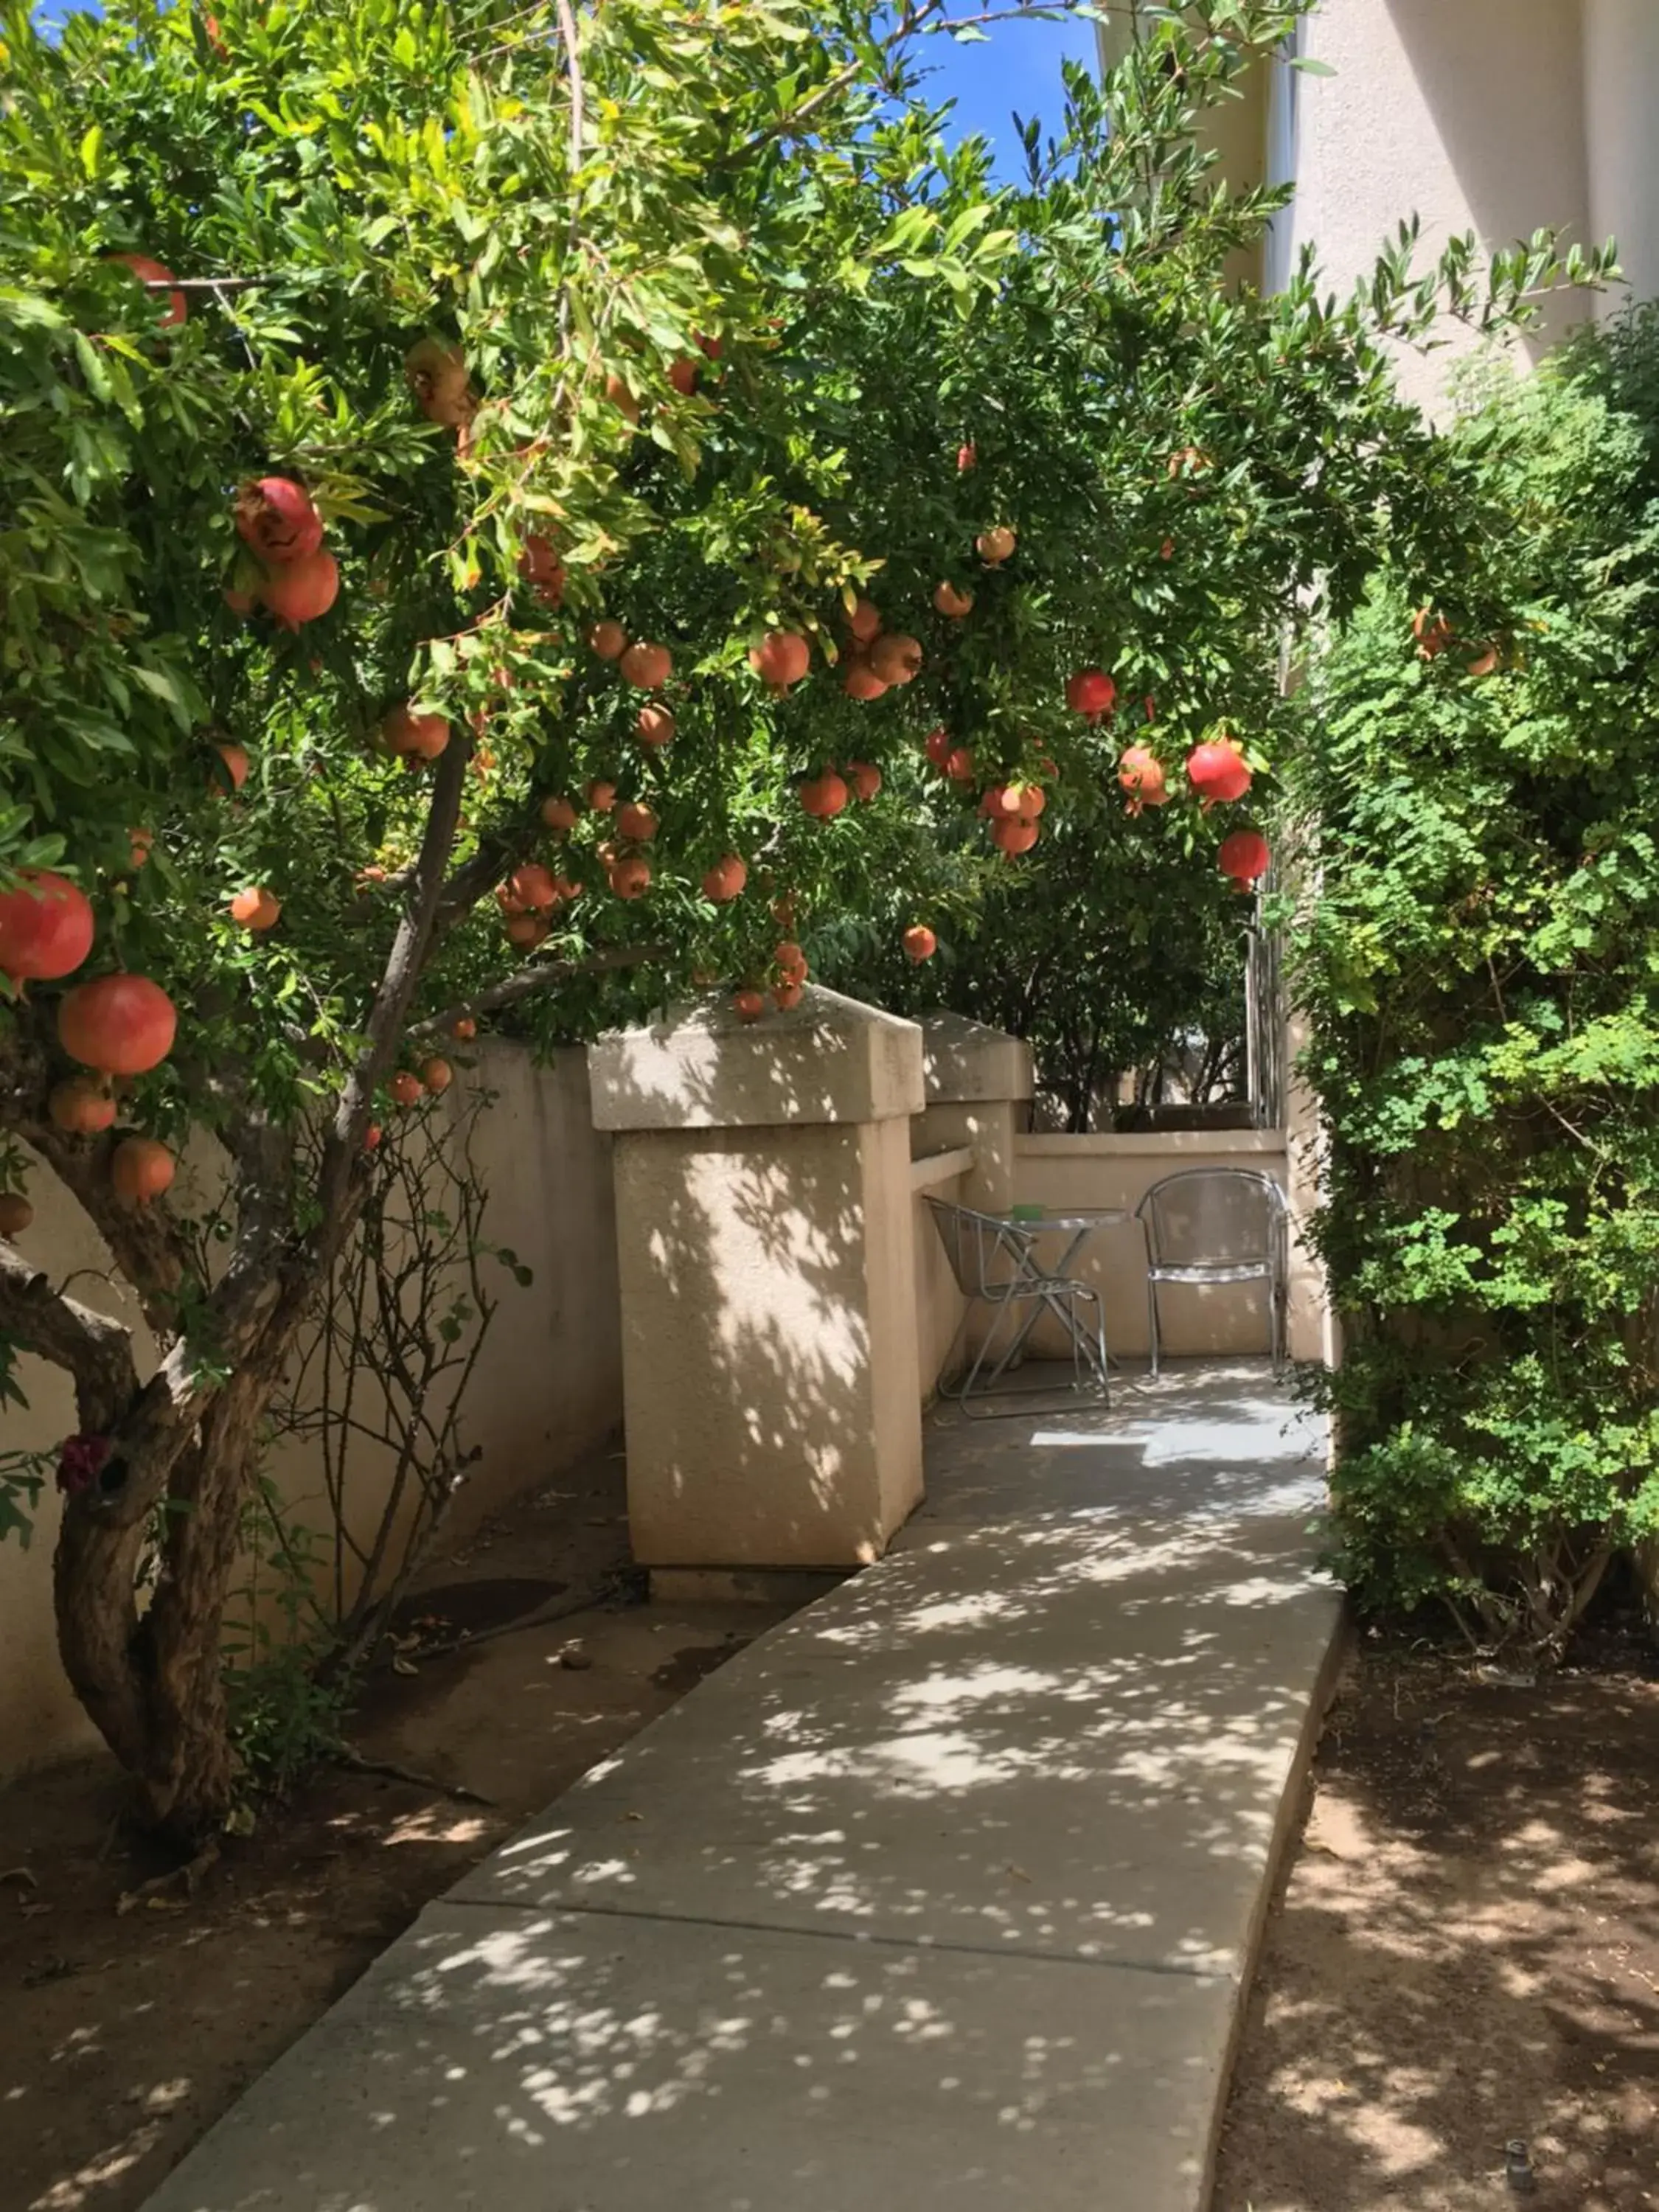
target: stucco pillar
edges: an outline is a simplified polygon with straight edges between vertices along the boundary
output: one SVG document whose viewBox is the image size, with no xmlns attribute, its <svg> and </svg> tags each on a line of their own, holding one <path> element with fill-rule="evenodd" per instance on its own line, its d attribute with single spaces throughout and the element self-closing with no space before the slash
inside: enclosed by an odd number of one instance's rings
<svg viewBox="0 0 1659 2212">
<path fill-rule="evenodd" d="M 1644 301 L 1659 296 L 1659 140 L 1655 139 L 1654 118 L 1659 108 L 1659 6 L 1655 0 L 1584 0 L 1583 20 L 1585 129 L 1591 240 L 1599 244 L 1609 234 L 1616 235 L 1632 296 Z M 1629 295 L 1617 289 L 1598 296 L 1598 314 L 1615 313 Z"/>
<path fill-rule="evenodd" d="M 1287 1072 L 1285 1124 L 1286 1193 L 1291 1224 L 1287 1334 L 1291 1359 L 1335 1366 L 1340 1356 L 1340 1332 L 1330 1308 L 1324 1269 L 1304 1237 L 1304 1226 L 1322 1200 L 1326 1140 L 1315 1097 L 1297 1071 L 1297 1060 L 1310 1037 L 1306 1017 L 1292 1013 L 1286 1024 L 1285 1050 Z"/>
<path fill-rule="evenodd" d="M 588 1054 L 594 1123 L 614 1134 L 629 1517 L 635 1557 L 647 1567 L 848 1569 L 877 1557 L 923 1494 L 909 1157 L 910 1117 L 923 1106 L 921 1033 L 916 1026 L 813 986 L 794 1011 L 744 1027 L 724 1004 L 675 1009 L 661 1024 L 602 1038 Z"/>
<path fill-rule="evenodd" d="M 942 1010 L 922 1018 L 926 1107 L 915 1148 L 920 1155 L 969 1145 L 975 1151 L 976 1165 L 963 1184 L 961 1202 L 979 1211 L 1004 1212 L 1013 1204 L 1015 1137 L 1023 1132 L 1035 1087 L 1030 1048 L 1022 1040 L 954 1012 Z"/>
</svg>

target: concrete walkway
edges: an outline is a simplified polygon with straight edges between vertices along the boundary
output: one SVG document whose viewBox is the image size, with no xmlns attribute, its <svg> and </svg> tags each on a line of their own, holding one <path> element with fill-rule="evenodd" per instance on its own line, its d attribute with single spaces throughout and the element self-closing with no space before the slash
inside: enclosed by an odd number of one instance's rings
<svg viewBox="0 0 1659 2212">
<path fill-rule="evenodd" d="M 889 1558 L 752 1645 L 439 1902 L 236 2106 L 150 2202 L 161 2212 L 1197 2212 L 1205 2201 L 1231 2047 L 1296 1776 L 1315 1732 L 1338 1636 L 1339 1601 L 1315 1571 L 1322 1437 L 1255 1367 L 1132 1381 L 1109 1414 L 932 1426 L 929 1500 Z"/>
</svg>

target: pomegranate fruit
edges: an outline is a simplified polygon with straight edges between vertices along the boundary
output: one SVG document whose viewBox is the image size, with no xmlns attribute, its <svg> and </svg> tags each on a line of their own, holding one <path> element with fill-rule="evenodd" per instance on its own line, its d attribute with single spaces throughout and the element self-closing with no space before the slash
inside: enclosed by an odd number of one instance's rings
<svg viewBox="0 0 1659 2212">
<path fill-rule="evenodd" d="M 695 356 L 679 356 L 671 362 L 667 370 L 667 380 L 673 389 L 682 396 L 689 397 L 695 393 L 702 362 Z"/>
<path fill-rule="evenodd" d="M 952 620 L 963 618 L 971 611 L 974 603 L 973 592 L 957 587 L 948 580 L 940 580 L 933 592 L 933 605 L 941 616 Z"/>
<path fill-rule="evenodd" d="M 968 441 L 959 445 L 957 454 L 957 468 L 958 474 L 970 472 L 977 465 L 976 447 L 973 442 Z"/>
<path fill-rule="evenodd" d="M 619 658 L 619 670 L 625 680 L 636 688 L 647 690 L 658 690 L 667 682 L 672 672 L 672 656 L 667 647 L 643 641 L 636 641 L 627 647 Z"/>
<path fill-rule="evenodd" d="M 58 1015 L 58 1040 L 69 1056 L 100 1073 L 127 1077 L 144 1073 L 163 1061 L 172 1048 L 177 1028 L 177 1011 L 166 992 L 148 977 L 118 971 L 76 986 L 60 1002 Z"/>
<path fill-rule="evenodd" d="M 882 696 L 890 687 L 874 672 L 866 658 L 860 655 L 848 658 L 842 680 L 842 689 L 847 695 L 857 700 L 867 702 Z"/>
<path fill-rule="evenodd" d="M 803 782 L 799 788 L 800 799 L 805 811 L 817 818 L 828 819 L 838 815 L 848 804 L 848 793 L 846 783 L 834 769 L 826 769 L 818 776 Z"/>
<path fill-rule="evenodd" d="M 421 410 L 428 420 L 448 428 L 460 428 L 470 421 L 477 405 L 465 356 L 459 349 L 429 336 L 418 342 L 405 356 L 405 378 Z"/>
<path fill-rule="evenodd" d="M 1171 478 L 1193 476 L 1207 466 L 1207 459 L 1197 447 L 1188 446 L 1170 453 L 1167 465 L 1167 473 Z"/>
<path fill-rule="evenodd" d="M 606 375 L 605 389 L 606 398 L 621 412 L 632 425 L 638 426 L 641 416 L 640 403 L 624 379 L 618 374 L 613 372 Z"/>
<path fill-rule="evenodd" d="M 14 889 L 0 893 L 0 970 L 15 981 L 57 980 L 75 971 L 92 950 L 95 929 L 94 913 L 82 890 L 60 874 L 45 871 L 25 871 Z"/>
<path fill-rule="evenodd" d="M 871 647 L 869 659 L 872 672 L 886 685 L 903 685 L 912 681 L 921 670 L 923 659 L 922 648 L 917 640 L 905 633 L 895 633 L 880 635 Z"/>
<path fill-rule="evenodd" d="M 1095 725 L 1114 710 L 1117 690 L 1113 678 L 1096 665 L 1077 670 L 1069 678 L 1065 690 L 1067 706 Z"/>
<path fill-rule="evenodd" d="M 125 1139 L 115 1149 L 110 1159 L 110 1180 L 118 1197 L 129 1204 L 143 1205 L 165 1193 L 174 1179 L 177 1164 L 167 1147 L 156 1139 L 141 1136 Z"/>
<path fill-rule="evenodd" d="M 389 1097 L 394 1104 L 404 1108 L 413 1107 L 425 1095 L 423 1086 L 419 1078 L 412 1071 L 400 1070 L 392 1077 L 387 1086 Z"/>
<path fill-rule="evenodd" d="M 173 272 L 155 258 L 136 253 L 117 253 L 109 258 L 114 261 L 126 266 L 139 283 L 145 285 L 168 283 L 173 282 Z M 161 317 L 161 327 L 173 327 L 182 324 L 187 317 L 186 295 L 175 289 L 166 295 L 165 311 Z M 161 295 L 146 291 L 146 299 L 158 305 L 161 304 Z"/>
<path fill-rule="evenodd" d="M 1447 617 L 1429 607 L 1418 610 L 1413 619 L 1413 632 L 1421 659 L 1432 660 L 1453 642 L 1453 633 Z"/>
<path fill-rule="evenodd" d="M 799 1004 L 804 994 L 805 984 L 801 978 L 793 975 L 783 977 L 774 988 L 771 994 L 775 1006 L 780 1012 L 791 1011 Z"/>
<path fill-rule="evenodd" d="M 1119 762 L 1118 782 L 1129 797 L 1128 812 L 1136 816 L 1146 806 L 1162 806 L 1170 799 L 1164 769 L 1156 755 L 1146 745 L 1135 744 L 1126 749 Z"/>
<path fill-rule="evenodd" d="M 136 829 L 129 831 L 130 866 L 135 871 L 143 868 L 149 860 L 155 841 L 154 833 L 147 829 Z"/>
<path fill-rule="evenodd" d="M 274 927 L 282 912 L 281 903 L 267 888 L 250 886 L 235 894 L 228 902 L 232 921 L 252 932 L 262 933 Z"/>
<path fill-rule="evenodd" d="M 610 879 L 611 890 L 617 896 L 626 901 L 631 901 L 642 896 L 649 888 L 652 879 L 652 871 L 642 855 L 626 855 L 616 861 L 611 870 Z"/>
<path fill-rule="evenodd" d="M 1187 758 L 1187 773 L 1193 787 L 1207 805 L 1238 800 L 1249 790 L 1253 777 L 1238 749 L 1231 743 L 1212 741 L 1197 745 Z"/>
<path fill-rule="evenodd" d="M 550 933 L 550 924 L 533 915 L 523 914 L 510 917 L 506 925 L 506 933 L 510 942 L 521 948 L 532 948 L 541 943 Z"/>
<path fill-rule="evenodd" d="M 903 932 L 902 943 L 907 957 L 914 963 L 920 963 L 933 957 L 937 949 L 937 939 L 934 932 L 926 926 L 917 924 L 908 928 Z"/>
<path fill-rule="evenodd" d="M 748 657 L 751 668 L 775 694 L 782 695 L 807 675 L 811 653 L 807 639 L 799 633 L 790 631 L 771 631 L 759 644 L 750 648 Z"/>
<path fill-rule="evenodd" d="M 450 1086 L 453 1079 L 453 1071 L 449 1062 L 441 1057 L 434 1056 L 423 1062 L 419 1072 L 421 1080 L 426 1091 L 432 1096 L 441 1096 Z"/>
<path fill-rule="evenodd" d="M 636 732 L 643 743 L 653 747 L 659 747 L 670 744 L 678 731 L 676 719 L 667 708 L 655 703 L 648 703 L 641 708 L 635 724 Z"/>
<path fill-rule="evenodd" d="M 371 1154 L 378 1150 L 382 1141 L 382 1129 L 379 1124 L 371 1122 L 365 1128 L 362 1143 L 362 1148 L 365 1153 Z"/>
<path fill-rule="evenodd" d="M 290 478 L 274 476 L 257 479 L 243 486 L 236 497 L 233 515 L 237 533 L 263 562 L 274 565 L 286 564 L 314 555 L 322 545 L 324 519 L 303 485 Z"/>
<path fill-rule="evenodd" d="M 848 763 L 844 771 L 845 777 L 855 798 L 863 804 L 872 801 L 881 791 L 883 780 L 879 769 L 869 763 L 860 761 Z"/>
<path fill-rule="evenodd" d="M 607 812 L 615 807 L 617 793 L 614 783 L 601 780 L 590 782 L 587 787 L 586 795 L 590 807 L 596 811 Z"/>
<path fill-rule="evenodd" d="M 333 605 L 338 594 L 338 569 L 333 556 L 325 549 L 280 566 L 265 578 L 259 587 L 259 599 L 282 626 L 294 629 L 325 614 Z"/>
<path fill-rule="evenodd" d="M 1256 880 L 1267 873 L 1272 858 L 1267 840 L 1257 831 L 1243 830 L 1231 832 L 1222 842 L 1218 853 L 1218 864 L 1221 872 L 1235 881 L 1242 891 L 1248 891 Z"/>
<path fill-rule="evenodd" d="M 554 796 L 543 800 L 540 810 L 541 820 L 547 828 L 559 835 L 568 834 L 575 827 L 578 818 L 578 811 L 574 802 L 566 797 Z"/>
<path fill-rule="evenodd" d="M 658 817 L 651 806 L 641 802 L 627 802 L 617 811 L 617 828 L 623 837 L 637 842 L 648 842 L 656 836 L 659 824 Z"/>
<path fill-rule="evenodd" d="M 556 611 L 562 605 L 567 574 L 554 544 L 541 533 L 531 533 L 526 537 L 518 565 L 520 576 L 532 587 L 544 605 Z"/>
<path fill-rule="evenodd" d="M 222 744 L 215 747 L 223 772 L 210 778 L 214 788 L 223 792 L 228 783 L 230 793 L 240 792 L 246 784 L 249 772 L 249 757 L 245 749 L 238 744 Z"/>
<path fill-rule="evenodd" d="M 628 644 L 627 633 L 620 623 L 610 618 L 602 618 L 590 625 L 586 635 L 586 642 L 591 651 L 602 659 L 613 662 L 621 657 Z"/>
<path fill-rule="evenodd" d="M 0 1192 L 0 1237 L 14 1237 L 27 1231 L 33 1219 L 33 1209 L 28 1200 L 21 1193 Z"/>
<path fill-rule="evenodd" d="M 934 729 L 925 740 L 925 750 L 928 759 L 936 767 L 943 770 L 953 749 L 953 742 L 947 732 L 941 726 Z"/>
<path fill-rule="evenodd" d="M 1467 672 L 1471 678 L 1482 678 L 1496 672 L 1500 664 L 1499 650 L 1496 646 L 1489 645 L 1480 651 L 1466 663 Z"/>
<path fill-rule="evenodd" d="M 1004 817 L 994 825 L 992 834 L 994 842 L 1005 854 L 1016 855 L 1028 852 L 1038 840 L 1039 826 L 1035 820 L 1024 817 Z"/>
<path fill-rule="evenodd" d="M 986 565 L 994 568 L 999 567 L 1012 556 L 1017 547 L 1017 535 L 1011 527 L 998 526 L 980 533 L 975 541 L 976 549 Z"/>
<path fill-rule="evenodd" d="M 456 1018 L 450 1025 L 450 1035 L 459 1041 L 469 1041 L 476 1038 L 477 1030 L 476 1019 L 468 1016 L 463 1016 Z"/>
<path fill-rule="evenodd" d="M 868 597 L 858 596 L 846 616 L 846 624 L 849 635 L 859 644 L 868 646 L 879 635 L 883 624 L 879 610 Z"/>
<path fill-rule="evenodd" d="M 738 1019 L 744 1024 L 751 1024 L 759 1020 L 765 1011 L 765 1003 L 761 993 L 751 989 L 745 989 L 735 994 L 732 1002 L 732 1008 Z"/>
<path fill-rule="evenodd" d="M 728 902 L 740 896 L 746 885 L 747 870 L 745 862 L 738 854 L 727 854 L 703 875 L 702 887 L 704 896 L 715 904 Z"/>
<path fill-rule="evenodd" d="M 954 782 L 969 783 L 974 780 L 975 771 L 974 753 L 969 748 L 956 747 L 947 756 L 944 765 L 946 776 Z"/>
<path fill-rule="evenodd" d="M 109 1128 L 114 1121 L 117 1108 L 112 1094 L 85 1076 L 67 1079 L 55 1085 L 48 1097 L 48 1115 L 56 1126 L 69 1133 L 86 1135 L 95 1134 Z"/>
<path fill-rule="evenodd" d="M 447 748 L 451 734 L 449 721 L 440 714 L 418 712 L 407 703 L 388 711 L 380 724 L 380 736 L 386 750 L 396 756 L 426 760 L 436 759 Z"/>
<path fill-rule="evenodd" d="M 502 902 L 507 912 L 550 912 L 558 902 L 558 893 L 551 872 L 540 864 L 532 862 L 514 869 L 503 888 L 507 896 Z"/>
<path fill-rule="evenodd" d="M 784 940 L 775 947 L 773 957 L 773 965 L 781 974 L 804 979 L 808 972 L 808 963 L 801 945 L 792 940 Z"/>
</svg>

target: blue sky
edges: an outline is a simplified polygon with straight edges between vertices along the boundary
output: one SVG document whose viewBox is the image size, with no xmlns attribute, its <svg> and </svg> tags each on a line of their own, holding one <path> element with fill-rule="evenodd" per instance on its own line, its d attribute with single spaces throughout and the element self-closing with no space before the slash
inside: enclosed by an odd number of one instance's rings
<svg viewBox="0 0 1659 2212">
<path fill-rule="evenodd" d="M 1091 22 L 1034 21 L 992 26 L 984 44 L 959 45 L 941 36 L 927 40 L 922 50 L 929 67 L 936 70 L 927 88 L 934 99 L 954 98 L 957 103 L 956 126 L 963 135 L 978 132 L 993 142 L 999 176 L 1011 181 L 1021 175 L 1023 155 L 1010 116 L 1016 109 L 1026 120 L 1037 114 L 1049 131 L 1057 126 L 1061 109 L 1060 64 L 1066 57 L 1095 66 L 1095 28 Z"/>
</svg>

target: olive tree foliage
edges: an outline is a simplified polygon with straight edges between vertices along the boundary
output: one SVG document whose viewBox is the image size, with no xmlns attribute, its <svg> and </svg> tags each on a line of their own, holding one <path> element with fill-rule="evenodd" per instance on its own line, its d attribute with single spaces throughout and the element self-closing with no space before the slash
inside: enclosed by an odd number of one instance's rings
<svg viewBox="0 0 1659 2212">
<path fill-rule="evenodd" d="M 1524 386 L 1499 380 L 1456 428 L 1481 529 L 1460 563 L 1391 568 L 1313 672 L 1294 777 L 1319 873 L 1296 975 L 1314 1030 L 1306 1064 L 1333 1134 L 1329 1193 L 1318 1232 L 1346 1340 L 1343 1364 L 1325 1383 L 1342 1441 L 1334 1491 L 1346 1574 L 1363 1601 L 1379 1608 L 1445 1607 L 1474 1642 L 1515 1640 L 1546 1656 L 1560 1652 L 1619 1552 L 1659 1534 L 1659 320 L 1648 310 L 1582 337 Z M 1413 640 L 1415 611 L 1443 619 L 1425 659 Z"/>
<path fill-rule="evenodd" d="M 1031 138 L 1026 184 L 994 191 L 981 147 L 945 148 L 918 73 L 930 36 L 990 27 L 1019 5 L 456 0 L 226 0 L 214 15 L 126 3 L 47 39 L 9 10 L 0 130 L 0 869 L 59 868 L 91 897 L 98 937 L 81 978 L 122 969 L 161 985 L 180 1012 L 172 1054 L 118 1089 L 117 1128 L 76 1135 L 52 1117 L 64 979 L 13 996 L 0 1030 L 4 1180 L 55 1175 L 96 1226 L 160 1352 L 143 1374 L 131 1334 L 0 1241 L 0 1334 L 73 1376 L 78 1409 L 55 1566 L 58 1641 L 70 1681 L 158 1821 L 190 1840 L 222 1820 L 234 1788 L 218 1663 L 224 1594 L 271 1401 L 393 1145 L 413 1073 L 462 1024 L 498 1021 L 547 1041 L 708 977 L 768 984 L 780 927 L 828 967 L 921 920 L 971 937 L 991 873 L 1023 866 L 988 844 L 975 800 L 995 778 L 1037 781 L 1068 837 L 1098 840 L 1103 907 L 1123 836 L 1161 840 L 1172 872 L 1208 866 L 1218 826 L 1186 801 L 1127 825 L 1115 772 L 1125 716 L 1091 726 L 1065 706 L 1068 671 L 1109 667 L 1176 787 L 1185 747 L 1225 723 L 1265 769 L 1280 717 L 1268 647 L 1322 605 L 1351 605 L 1385 544 L 1458 533 L 1458 467 L 1392 389 L 1380 334 L 1426 328 L 1436 304 L 1501 314 L 1549 270 L 1547 244 L 1476 289 L 1466 253 L 1420 276 L 1401 252 L 1347 305 L 1322 299 L 1310 266 L 1274 301 L 1226 294 L 1218 274 L 1284 197 L 1218 186 L 1195 127 L 1301 9 L 1215 0 L 1156 22 L 1105 88 L 1071 73 L 1063 129 Z M 240 488 L 271 474 L 301 483 L 325 520 L 338 599 L 297 628 L 273 620 L 235 531 Z M 218 1141 L 233 1200 L 215 1270 L 172 1197 L 127 1204 L 110 1178 L 114 1147 L 134 1129 L 177 1146 L 192 1128 Z M 861 592 L 921 647 L 921 673 L 866 703 L 842 689 L 842 617 Z M 641 742 L 641 690 L 586 641 L 600 617 L 671 653 L 672 743 Z M 531 860 L 566 878 L 551 928 L 532 946 L 507 942 L 494 893 Z M 885 788 L 831 820 L 802 809 L 799 780 L 855 758 L 881 769 Z M 404 705 L 447 719 L 450 741 L 425 767 L 386 755 L 384 717 Z M 770 628 L 808 640 L 811 672 L 774 696 L 747 659 Z M 939 725 L 975 756 L 968 781 L 940 787 L 920 741 Z M 699 886 L 727 854 L 748 865 L 745 894 L 715 905 Z M 250 932 L 227 902 L 256 889 L 281 902 L 276 927 Z M 624 830 L 592 802 L 596 782 L 651 810 Z M 162 263 L 184 295 L 134 277 L 126 254 Z M 940 581 L 973 591 L 965 619 L 933 611 Z M 1012 529 L 1013 556 L 984 566 L 976 536 Z M 550 836 L 543 806 L 562 797 L 578 820 Z"/>
</svg>

